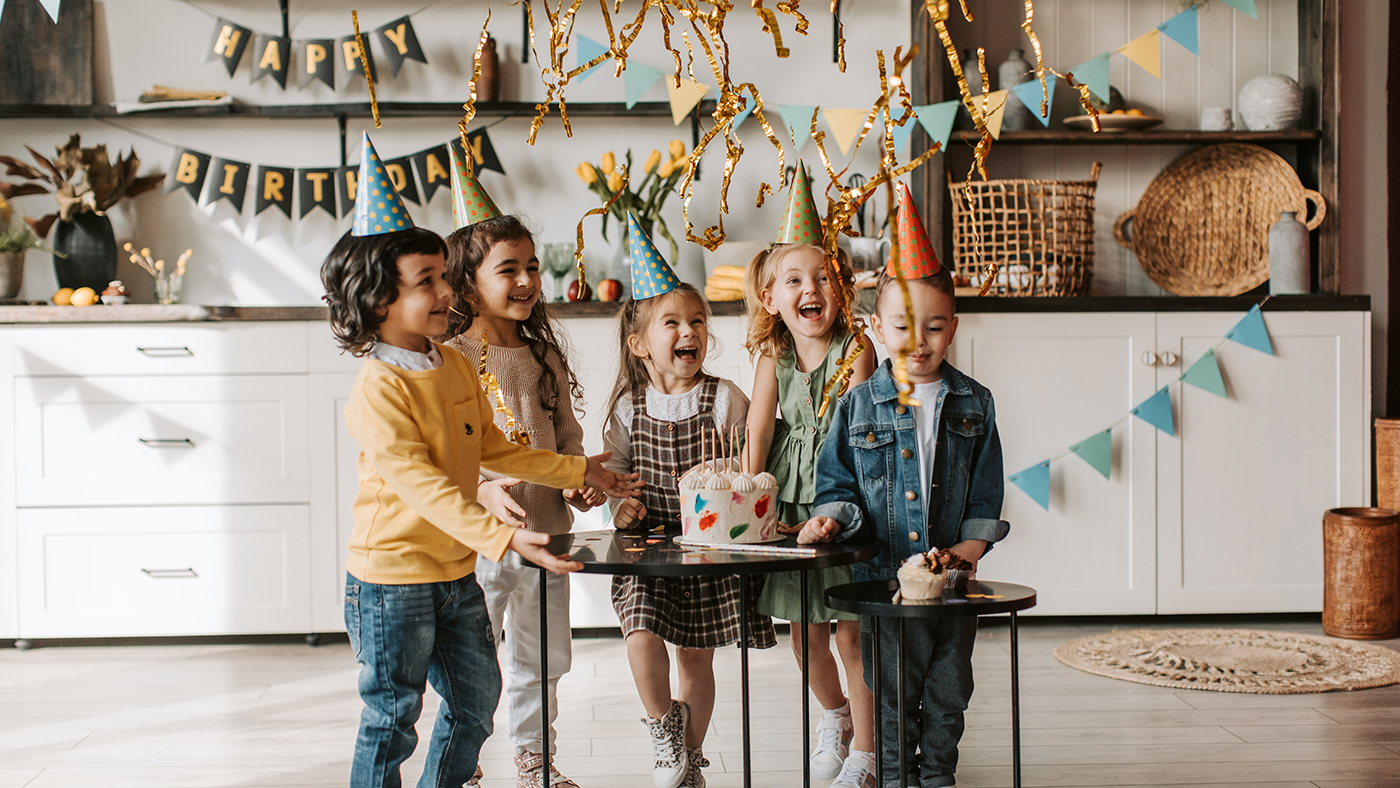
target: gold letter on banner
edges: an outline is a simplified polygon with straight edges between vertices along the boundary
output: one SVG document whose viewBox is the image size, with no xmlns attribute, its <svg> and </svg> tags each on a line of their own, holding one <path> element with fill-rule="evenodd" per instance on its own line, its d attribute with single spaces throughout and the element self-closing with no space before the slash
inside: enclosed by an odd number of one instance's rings
<svg viewBox="0 0 1400 788">
<path fill-rule="evenodd" d="M 268 171 L 264 173 L 264 183 L 263 198 L 267 201 L 276 201 L 281 202 L 283 199 L 282 188 L 284 185 L 284 179 L 281 173 L 273 171 Z"/>
<path fill-rule="evenodd" d="M 344 171 L 346 191 L 349 200 L 353 202 L 356 198 L 357 188 L 357 179 L 358 171 L 353 168 L 349 168 Z M 316 198 L 320 199 L 319 183 Z"/>
<path fill-rule="evenodd" d="M 387 28 L 383 30 L 383 34 L 393 42 L 400 55 L 406 55 L 408 50 L 405 44 L 407 23 L 406 22 L 399 25 L 397 29 L 391 28 Z"/>
<path fill-rule="evenodd" d="M 407 183 L 407 176 L 402 165 L 396 164 L 386 164 L 385 169 L 391 180 L 396 191 L 403 191 Z M 353 195 L 354 190 L 353 183 L 350 190 Z"/>
<path fill-rule="evenodd" d="M 194 183 L 198 177 L 199 161 L 197 157 L 189 153 L 182 153 L 175 178 L 181 183 L 190 184 Z"/>
<path fill-rule="evenodd" d="M 259 64 L 259 68 L 278 72 L 282 69 L 280 57 L 280 52 L 277 40 L 273 39 L 268 41 L 263 55 Z"/>
<path fill-rule="evenodd" d="M 238 42 L 241 36 L 241 31 L 237 31 L 231 25 L 224 25 L 216 42 L 214 47 L 214 51 L 219 54 L 226 57 L 232 57 L 237 47 Z"/>
<path fill-rule="evenodd" d="M 323 191 L 323 184 L 325 179 L 329 177 L 329 172 L 310 172 L 305 174 L 307 178 L 313 185 L 313 201 L 319 203 L 324 200 Z"/>
<path fill-rule="evenodd" d="M 234 194 L 235 192 L 233 185 L 239 170 L 238 165 L 228 164 L 224 164 L 225 176 L 223 183 L 219 189 L 220 193 L 225 194 Z"/>
<path fill-rule="evenodd" d="M 327 56 L 325 47 L 319 44 L 308 44 L 306 50 L 306 72 L 309 74 L 314 74 L 318 63 L 324 61 Z"/>
</svg>

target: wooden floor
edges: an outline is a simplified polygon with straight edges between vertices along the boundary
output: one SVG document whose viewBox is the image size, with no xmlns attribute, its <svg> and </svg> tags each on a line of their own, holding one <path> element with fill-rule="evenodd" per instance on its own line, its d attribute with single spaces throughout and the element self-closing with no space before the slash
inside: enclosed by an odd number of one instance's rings
<svg viewBox="0 0 1400 788">
<path fill-rule="evenodd" d="M 138 646 L 0 651 L 0 788 L 139 786 L 344 786 L 360 703 L 355 690 L 356 669 L 346 644 L 313 648 L 298 645 Z M 1400 687 L 1349 693 L 1277 696 L 1165 690 L 1091 676 L 1059 665 L 1050 652 L 1064 640 L 1142 622 L 1089 621 L 1057 622 L 1023 619 L 1021 644 L 1025 777 L 1028 786 L 1228 786 L 1235 788 L 1374 788 L 1400 785 Z M 621 640 L 576 640 L 575 666 L 562 687 L 559 763 L 584 788 L 649 788 L 651 758 Z M 975 656 L 978 683 L 963 744 L 959 784 L 964 788 L 1011 786 L 1007 628 L 990 622 L 982 628 Z M 778 649 L 752 653 L 755 786 L 800 785 L 799 679 L 785 640 Z M 737 650 L 724 650 L 717 658 L 720 699 L 705 749 L 714 766 L 705 773 L 710 786 L 741 786 Z M 510 744 L 498 733 L 482 752 L 488 788 L 514 786 Z M 1321 634 L 1315 619 L 1249 625 Z M 421 771 L 421 750 L 405 769 L 406 785 Z M 1206 621 L 1206 625 L 1235 626 L 1233 621 Z M 1156 620 L 1151 625 L 1174 626 L 1181 622 Z"/>
</svg>

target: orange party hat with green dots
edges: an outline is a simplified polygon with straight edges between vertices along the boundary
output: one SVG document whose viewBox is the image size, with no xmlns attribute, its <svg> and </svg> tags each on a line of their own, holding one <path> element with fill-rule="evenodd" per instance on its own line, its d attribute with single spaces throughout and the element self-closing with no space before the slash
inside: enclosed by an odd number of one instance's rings
<svg viewBox="0 0 1400 788">
<path fill-rule="evenodd" d="M 777 243 L 799 243 L 821 245 L 823 240 L 823 223 L 818 214 L 812 195 L 805 165 L 800 161 L 793 177 L 788 206 L 777 239 Z"/>
<path fill-rule="evenodd" d="M 897 240 L 900 251 L 900 265 L 905 279 L 919 279 L 935 275 L 941 270 L 940 265 L 926 232 L 921 218 L 906 184 L 900 182 Z M 886 267 L 886 274 L 892 277 L 896 276 L 892 255 Z"/>
<path fill-rule="evenodd" d="M 449 145 L 451 160 L 451 183 L 454 229 L 459 229 L 487 219 L 499 217 L 501 213 L 466 163 L 455 145 Z"/>
<path fill-rule="evenodd" d="M 363 136 L 362 156 L 356 182 L 355 207 L 351 234 L 358 237 L 390 233 L 415 227 L 366 131 Z"/>
<path fill-rule="evenodd" d="M 662 257 L 654 244 L 641 227 L 633 214 L 628 212 L 628 228 L 631 263 L 632 295 L 633 300 L 642 300 L 665 294 L 679 286 L 680 280 Z"/>
</svg>

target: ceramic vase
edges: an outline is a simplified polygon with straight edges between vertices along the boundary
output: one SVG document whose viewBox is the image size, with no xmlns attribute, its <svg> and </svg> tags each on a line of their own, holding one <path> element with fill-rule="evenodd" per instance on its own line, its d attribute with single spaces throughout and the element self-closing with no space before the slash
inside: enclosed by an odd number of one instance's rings
<svg viewBox="0 0 1400 788">
<path fill-rule="evenodd" d="M 118 261 L 117 245 L 110 219 L 105 215 L 89 211 L 74 213 L 73 220 L 57 222 L 53 244 L 54 250 L 66 256 L 54 255 L 54 267 L 59 287 L 76 289 L 86 287 L 100 293 L 116 276 Z"/>
<path fill-rule="evenodd" d="M 998 66 L 998 90 L 1008 90 L 1016 85 L 1032 79 L 1033 66 L 1025 59 L 1023 49 L 1011 49 L 1006 60 Z M 1003 131 L 1024 131 L 1040 125 L 1029 108 L 1018 100 L 1008 96 L 1001 127 Z M 1034 112 L 1039 113 L 1038 105 Z"/>
<path fill-rule="evenodd" d="M 25 252 L 0 252 L 0 299 L 11 299 L 16 298 L 21 288 L 23 280 L 25 256 Z"/>
<path fill-rule="evenodd" d="M 500 100 L 499 91 L 499 79 L 500 75 L 496 41 L 493 37 L 488 37 L 482 51 L 481 64 L 481 74 L 477 86 L 477 100 L 485 102 L 495 102 Z"/>
<path fill-rule="evenodd" d="M 1253 78 L 1242 88 L 1238 98 L 1238 110 L 1240 117 L 1248 129 L 1255 131 L 1276 131 L 1296 129 L 1303 111 L 1302 90 L 1293 78 L 1280 74 L 1269 74 Z"/>
<path fill-rule="evenodd" d="M 1309 234 L 1306 225 L 1296 219 L 1296 212 L 1286 211 L 1281 213 L 1281 218 L 1268 232 L 1268 253 L 1271 294 L 1305 294 L 1310 292 L 1310 263 Z"/>
</svg>

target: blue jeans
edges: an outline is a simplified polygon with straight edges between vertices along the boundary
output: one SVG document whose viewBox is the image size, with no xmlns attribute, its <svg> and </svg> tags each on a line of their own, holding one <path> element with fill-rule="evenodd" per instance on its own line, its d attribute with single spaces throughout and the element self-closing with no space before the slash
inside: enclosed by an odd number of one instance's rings
<svg viewBox="0 0 1400 788">
<path fill-rule="evenodd" d="M 350 788 L 400 788 L 400 766 L 413 753 L 418 739 L 414 727 L 421 713 L 425 682 L 429 682 L 442 698 L 419 788 L 459 788 L 474 775 L 481 746 L 492 732 L 492 719 L 501 692 L 501 679 L 484 595 L 473 573 L 455 581 L 405 585 L 379 585 L 347 576 L 345 611 L 347 629 L 356 660 L 361 666 L 359 689 L 364 704 L 351 772 Z"/>
</svg>

